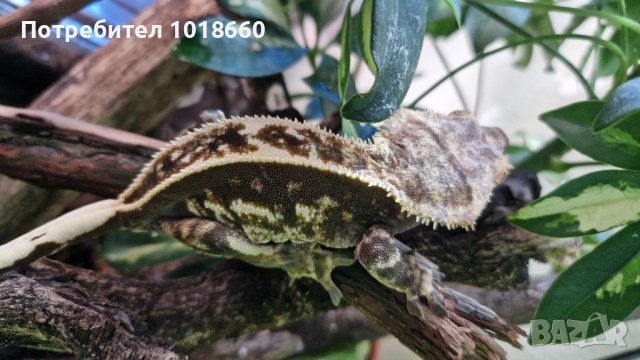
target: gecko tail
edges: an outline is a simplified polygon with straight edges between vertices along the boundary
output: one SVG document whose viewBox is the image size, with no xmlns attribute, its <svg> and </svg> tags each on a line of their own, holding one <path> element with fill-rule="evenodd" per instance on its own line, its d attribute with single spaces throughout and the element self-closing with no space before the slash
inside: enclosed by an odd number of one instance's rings
<svg viewBox="0 0 640 360">
<path fill-rule="evenodd" d="M 109 199 L 93 203 L 64 214 L 37 228 L 5 244 L 0 246 L 0 273 L 25 265 L 42 257 L 50 255 L 72 244 L 89 236 L 99 234 L 110 229 L 116 228 L 120 225 L 116 215 L 122 204 L 120 200 Z"/>
</svg>

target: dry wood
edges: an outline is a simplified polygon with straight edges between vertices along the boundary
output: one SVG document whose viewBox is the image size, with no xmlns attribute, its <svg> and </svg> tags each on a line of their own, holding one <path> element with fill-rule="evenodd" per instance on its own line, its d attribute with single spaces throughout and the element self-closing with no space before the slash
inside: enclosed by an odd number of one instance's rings
<svg viewBox="0 0 640 360">
<path fill-rule="evenodd" d="M 106 197 L 114 197 L 131 182 L 133 178 L 154 152 L 165 144 L 161 141 L 97 125 L 93 125 L 46 112 L 30 111 L 0 106 L 0 136 L 3 140 L 0 144 L 0 173 L 48 187 L 70 189 L 92 193 Z M 534 236 L 509 225 L 504 221 L 504 217 L 538 196 L 539 190 L 535 175 L 526 172 L 512 175 L 496 190 L 493 203 L 489 206 L 480 220 L 478 230 L 474 232 L 440 229 L 418 226 L 400 235 L 400 239 L 438 263 L 449 280 L 478 286 L 500 288 L 516 288 L 526 286 L 528 278 L 527 265 L 529 259 L 544 260 L 546 251 L 552 247 L 558 251 L 567 251 L 567 243 Z"/>
<path fill-rule="evenodd" d="M 182 279 L 162 281 L 144 281 L 109 276 L 44 259 L 20 272 L 9 272 L 0 276 L 0 345 L 9 343 L 44 344 L 53 349 L 73 351 L 82 356 L 103 356 L 109 352 L 116 359 L 141 359 L 150 354 L 134 351 L 143 342 L 150 351 L 167 351 L 161 344 L 176 343 L 176 353 L 191 351 L 205 344 L 265 328 L 274 328 L 295 320 L 309 317 L 331 307 L 327 293 L 315 282 L 303 280 L 291 284 L 285 273 L 277 270 L 258 269 L 235 261 L 230 261 L 207 273 Z M 496 336 L 513 342 L 521 332 L 497 317 L 492 311 L 451 290 L 443 289 L 451 317 L 439 318 L 426 310 L 427 320 L 421 321 L 406 312 L 403 297 L 375 281 L 359 265 L 335 271 L 334 280 L 345 293 L 345 299 L 386 328 L 423 357 L 432 359 L 487 358 L 503 358 L 505 354 L 483 329 L 489 330 Z M 155 337 L 144 336 L 150 331 Z"/>
<path fill-rule="evenodd" d="M 63 77 L 30 105 L 31 109 L 44 110 L 94 123 L 101 123 L 138 132 L 151 128 L 169 111 L 177 99 L 192 88 L 194 84 L 201 80 L 206 71 L 183 62 L 171 55 L 171 49 L 176 41 L 170 34 L 170 23 L 177 20 L 192 19 L 219 12 L 215 0 L 167 0 L 156 3 L 142 13 L 134 20 L 134 24 L 150 25 L 162 25 L 164 35 L 160 38 L 125 38 L 113 39 L 105 46 L 81 60 Z M 67 192 L 53 192 L 0 177 L 0 191 L 7 200 L 0 205 L 0 242 L 8 240 L 60 213 L 75 195 Z"/>
<path fill-rule="evenodd" d="M 133 317 L 143 308 L 149 312 L 144 314 L 154 320 L 142 320 L 156 336 L 177 341 L 185 350 L 191 350 L 205 341 L 212 341 L 286 323 L 293 320 L 309 316 L 326 307 L 326 294 L 314 284 L 298 283 L 291 288 L 282 272 L 262 270 L 253 278 L 246 274 L 239 275 L 228 269 L 224 276 L 217 272 L 205 282 L 201 278 L 180 280 L 180 286 L 176 283 L 136 283 L 121 279 L 116 280 L 79 270 L 70 270 L 65 267 L 64 278 L 78 280 L 88 276 L 91 280 L 82 283 L 89 291 L 103 294 L 104 289 L 95 286 L 117 289 L 116 293 L 124 296 L 116 284 L 126 286 L 126 299 L 115 300 L 112 292 L 103 296 L 118 303 L 113 306 L 127 308 L 126 313 Z M 335 281 L 345 294 L 345 299 L 383 326 L 422 356 L 440 359 L 467 356 L 481 358 L 501 358 L 502 351 L 481 328 L 489 329 L 498 337 L 514 343 L 519 331 L 496 316 L 492 311 L 453 291 L 443 287 L 451 317 L 447 319 L 438 318 L 425 308 L 427 315 L 426 321 L 420 321 L 406 312 L 403 297 L 377 283 L 359 267 L 355 266 L 334 272 Z M 95 126 L 82 125 L 75 121 L 50 114 L 29 112 L 25 117 L 20 110 L 5 108 L 0 113 L 2 135 L 7 145 L 0 154 L 20 154 L 23 149 L 60 156 L 57 162 L 66 163 L 67 151 L 73 153 L 75 145 L 106 147 L 115 150 L 114 156 L 82 158 L 86 161 L 98 163 L 102 162 L 101 167 L 117 168 L 118 139 L 123 133 L 101 130 Z M 86 172 L 69 175 L 78 165 L 71 162 L 49 175 L 50 167 L 34 168 L 31 159 L 37 154 L 26 158 L 4 156 L 2 168 L 14 165 L 14 174 L 40 171 L 42 180 L 67 176 L 70 185 L 87 183 Z M 296 316 L 284 317 L 280 314 L 274 317 L 274 309 L 294 310 L 301 309 Z M 159 300 L 165 297 L 179 302 L 158 309 Z M 301 296 L 294 301 L 281 303 L 283 294 L 297 294 Z M 120 172 L 123 179 L 128 181 L 136 172 Z M 108 183 L 110 179 L 127 183 L 111 176 L 102 176 L 103 183 Z M 257 284 L 263 285 L 265 293 L 256 295 Z M 121 144 L 124 149 L 131 149 L 131 143 L 124 139 Z M 151 151 L 160 143 L 149 140 L 152 145 L 146 150 Z M 138 168 L 145 160 L 145 156 L 138 156 Z M 217 299 L 237 307 L 233 309 L 221 304 Z M 14 289 L 5 293 L 16 294 L 23 293 Z M 9 323 L 2 327 L 14 328 L 17 324 Z M 247 323 L 241 324 L 236 316 L 241 316 Z M 120 185 L 112 182 L 111 189 L 117 189 Z M 189 300 L 188 293 L 200 300 Z M 157 292 L 149 294 L 151 285 Z M 235 313 L 232 321 L 225 317 Z M 165 324 L 165 327 L 154 328 L 158 324 Z M 277 303 L 264 305 L 267 300 Z M 19 142 L 28 138 L 30 143 Z M 304 290 L 295 290 L 302 285 Z"/>
</svg>

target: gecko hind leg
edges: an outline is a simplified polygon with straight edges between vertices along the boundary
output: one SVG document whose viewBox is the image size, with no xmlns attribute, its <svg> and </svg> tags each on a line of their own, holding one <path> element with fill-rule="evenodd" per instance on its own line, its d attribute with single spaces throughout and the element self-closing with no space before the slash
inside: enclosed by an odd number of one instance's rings
<svg viewBox="0 0 640 360">
<path fill-rule="evenodd" d="M 285 264 L 282 268 L 286 270 L 293 279 L 300 277 L 309 277 L 314 279 L 320 283 L 329 293 L 332 303 L 338 306 L 342 297 L 342 293 L 332 280 L 331 275 L 334 268 L 341 266 L 349 266 L 356 262 L 352 249 L 327 249 L 315 243 L 285 243 L 276 245 L 277 249 L 275 256 L 279 263 Z"/>
<path fill-rule="evenodd" d="M 407 302 L 407 310 L 413 315 L 420 318 L 425 317 L 421 308 L 420 297 L 425 297 L 432 311 L 442 317 L 448 316 L 443 297 L 433 284 L 443 278 L 436 265 L 395 238 L 383 226 L 372 226 L 361 238 L 356 246 L 355 255 L 358 260 L 369 273 L 381 283 L 405 294 Z"/>
<path fill-rule="evenodd" d="M 238 259 L 257 266 L 271 268 L 278 268 L 286 271 L 292 279 L 303 277 L 309 277 L 319 282 L 328 291 L 334 306 L 339 304 L 342 294 L 331 278 L 331 271 L 338 266 L 347 266 L 353 264 L 355 260 L 352 251 L 347 249 L 326 249 L 315 243 L 255 243 L 248 239 L 242 232 L 221 223 L 208 219 L 196 217 L 176 219 L 169 218 L 161 219 L 158 223 L 161 229 L 170 235 L 189 246 L 208 254 Z"/>
</svg>

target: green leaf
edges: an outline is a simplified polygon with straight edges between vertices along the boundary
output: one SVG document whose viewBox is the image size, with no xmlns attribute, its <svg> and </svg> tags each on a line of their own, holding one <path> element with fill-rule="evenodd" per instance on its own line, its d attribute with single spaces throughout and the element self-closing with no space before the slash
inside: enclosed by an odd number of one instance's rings
<svg viewBox="0 0 640 360">
<path fill-rule="evenodd" d="M 426 26 L 426 0 L 389 1 L 381 0 L 373 1 L 371 29 L 371 53 L 377 69 L 377 74 L 374 84 L 368 93 L 354 95 L 342 107 L 341 114 L 344 118 L 364 122 L 374 122 L 383 120 L 387 118 L 398 109 L 408 90 L 416 68 L 423 42 Z"/>
<path fill-rule="evenodd" d="M 446 3 L 450 8 L 455 18 L 458 25 L 459 26 L 461 26 L 461 1 L 459 0 L 445 0 Z"/>
<path fill-rule="evenodd" d="M 192 256 L 198 254 L 194 249 L 186 246 L 164 233 L 158 232 L 136 232 L 125 230 L 117 230 L 106 235 L 101 247 L 100 256 L 110 264 L 123 273 L 131 275 L 136 273 L 145 266 L 167 262 L 188 256 Z"/>
<path fill-rule="evenodd" d="M 547 170 L 557 172 L 562 172 L 566 171 L 566 167 L 562 166 L 561 157 L 571 149 L 560 139 L 555 139 L 548 142 L 541 148 L 528 154 L 521 152 L 522 156 L 518 158 L 512 158 L 514 167 L 518 169 L 530 169 L 538 172 Z"/>
<path fill-rule="evenodd" d="M 320 64 L 314 73 L 303 80 L 312 88 L 314 94 L 321 98 L 339 106 L 340 104 L 340 98 L 338 92 L 339 61 L 328 55 L 323 55 Z"/>
<path fill-rule="evenodd" d="M 523 207 L 509 217 L 509 222 L 528 231 L 547 236 L 560 237 L 567 237 L 597 233 L 633 222 L 640 221 L 640 171 L 620 170 L 607 170 L 587 174 L 564 184 L 545 196 Z"/>
<path fill-rule="evenodd" d="M 527 21 L 524 25 L 523 29 L 534 36 L 539 37 L 556 34 L 550 15 L 549 11 L 543 10 L 533 10 Z M 528 66 L 533 56 L 534 43 L 530 43 L 525 45 L 520 46 L 523 50 L 519 60 L 516 62 L 516 66 L 524 67 Z M 544 44 L 557 51 L 558 51 L 562 41 L 560 40 L 554 40 L 552 41 L 545 41 Z M 552 71 L 552 61 L 554 56 L 550 51 L 545 51 L 543 54 L 547 60 L 547 69 Z M 510 37 L 510 42 L 519 41 L 522 37 L 518 34 L 513 34 Z M 553 4 L 553 0 L 539 0 L 539 2 L 543 2 L 549 4 Z M 617 60 L 615 56 L 613 60 Z"/>
<path fill-rule="evenodd" d="M 451 34 L 460 28 L 459 21 L 459 14 L 455 15 L 447 2 L 440 0 L 427 0 L 427 33 L 434 37 L 445 37 Z"/>
<path fill-rule="evenodd" d="M 376 62 L 373 55 L 371 42 L 372 40 L 373 13 L 374 4 L 376 0 L 364 0 L 360 10 L 356 17 L 356 25 L 357 25 L 355 33 L 359 51 L 362 58 L 369 69 L 374 75 L 377 75 L 378 68 L 377 70 Z"/>
<path fill-rule="evenodd" d="M 471 37 L 474 48 L 477 53 L 483 51 L 486 46 L 496 40 L 504 38 L 511 34 L 512 31 L 475 7 L 470 7 L 466 13 L 464 26 L 468 31 Z M 527 9 L 510 7 L 495 5 L 484 5 L 492 12 L 519 27 L 524 25 L 531 15 L 531 11 Z"/>
<path fill-rule="evenodd" d="M 350 76 L 350 67 L 351 45 L 351 23 L 352 19 L 351 14 L 351 7 L 352 1 L 349 1 L 343 20 L 340 35 L 341 54 L 338 67 L 338 89 L 340 101 L 340 104 L 343 104 L 345 100 L 346 89 Z"/>
<path fill-rule="evenodd" d="M 640 170 L 640 127 L 633 120 L 621 122 L 596 134 L 592 134 L 591 127 L 595 118 L 603 107 L 604 103 L 600 101 L 587 101 L 572 104 L 540 115 L 541 120 L 551 127 L 565 143 L 580 152 L 598 161 L 620 167 L 630 169 Z"/>
<path fill-rule="evenodd" d="M 298 8 L 303 13 L 310 15 L 314 20 L 319 31 L 322 29 L 339 15 L 344 8 L 346 0 L 299 0 L 299 4 Z"/>
<path fill-rule="evenodd" d="M 252 37 L 244 39 L 240 37 L 229 38 L 225 36 L 217 39 L 208 34 L 205 39 L 199 26 L 195 38 L 182 38 L 174 49 L 174 54 L 183 60 L 196 65 L 215 71 L 229 75 L 248 77 L 261 77 L 279 73 L 294 63 L 304 55 L 306 50 L 300 47 L 290 35 L 277 28 L 266 23 L 264 37 L 257 39 Z M 223 16 L 216 16 L 206 19 L 210 25 L 217 21 L 221 21 L 226 24 L 231 20 Z"/>
<path fill-rule="evenodd" d="M 609 321 L 613 320 L 622 321 L 636 308 L 640 305 L 640 223 L 627 226 L 597 246 L 589 253 L 579 259 L 559 276 L 547 291 L 543 297 L 534 316 L 534 320 L 544 320 L 549 323 L 559 320 L 590 321 L 595 314 L 604 314 Z M 570 340 L 581 340 L 598 335 L 607 330 L 608 326 L 603 329 L 599 321 L 591 321 L 584 337 Z"/>
<path fill-rule="evenodd" d="M 619 67 L 621 66 L 618 58 L 612 51 L 599 51 L 596 71 L 595 75 L 599 77 L 604 77 L 613 75 L 617 72 Z M 640 51 L 640 35 L 633 32 L 629 32 L 628 50 L 627 59 L 629 64 L 634 64 L 637 62 Z M 622 32 L 619 30 L 614 33 L 609 41 L 617 45 L 621 48 L 624 49 L 622 38 Z"/>
<path fill-rule="evenodd" d="M 219 0 L 218 4 L 229 11 L 244 17 L 259 19 L 269 21 L 281 27 L 282 29 L 289 30 L 290 28 L 289 20 L 284 8 L 279 0 Z"/>
<path fill-rule="evenodd" d="M 640 78 L 635 78 L 625 82 L 615 90 L 605 104 L 601 111 L 597 116 L 593 124 L 593 131 L 598 132 L 602 131 L 613 125 L 623 121 L 628 121 L 632 120 L 637 123 L 640 123 Z"/>
</svg>

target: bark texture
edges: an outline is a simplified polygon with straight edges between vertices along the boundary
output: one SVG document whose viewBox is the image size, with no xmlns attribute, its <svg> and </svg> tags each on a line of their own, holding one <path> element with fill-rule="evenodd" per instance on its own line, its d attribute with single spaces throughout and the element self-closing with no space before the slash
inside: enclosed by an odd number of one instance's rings
<svg viewBox="0 0 640 360">
<path fill-rule="evenodd" d="M 128 336 L 136 336 L 153 348 L 169 341 L 176 344 L 179 353 L 188 353 L 212 342 L 268 328 L 277 328 L 293 321 L 309 317 L 330 308 L 327 295 L 316 283 L 299 281 L 291 285 L 283 272 L 253 268 L 237 262 L 228 262 L 211 272 L 198 276 L 169 281 L 146 281 L 117 278 L 46 261 L 28 268 L 22 273 L 13 272 L 3 276 L 0 286 L 4 286 L 0 327 L 12 330 L 3 337 L 14 343 L 24 333 L 28 341 L 55 339 L 52 346 L 95 357 L 104 354 L 114 336 L 122 337 L 118 344 L 131 344 Z M 334 271 L 334 280 L 343 292 L 347 301 L 425 358 L 502 358 L 504 354 L 488 333 L 513 343 L 521 332 L 475 301 L 443 286 L 441 290 L 445 295 L 451 318 L 440 318 L 429 312 L 425 305 L 426 320 L 421 321 L 405 312 L 404 297 L 378 284 L 359 265 Z M 26 149 L 59 155 L 56 162 L 68 165 L 57 170 L 44 165 L 34 168 L 31 160 L 18 167 L 21 156 L 12 157 L 0 156 L 1 170 L 11 165 L 15 174 L 40 171 L 43 186 L 51 178 L 61 183 L 66 173 L 78 167 L 64 152 L 80 144 L 88 148 L 105 146 L 112 150 L 112 156 L 89 157 L 89 162 L 101 163 L 104 168 L 115 169 L 123 165 L 117 163 L 120 145 L 129 153 L 133 141 L 147 144 L 146 151 L 152 151 L 162 143 L 133 135 L 126 135 L 46 113 L 23 112 L 18 109 L 3 108 L 1 127 L 6 146 L 0 154 L 20 154 Z M 92 314 L 90 318 L 115 314 L 95 328 L 73 327 L 87 331 L 88 343 L 76 344 L 76 333 L 63 327 L 43 329 L 31 320 L 36 314 L 12 316 L 17 310 L 10 304 L 20 303 L 43 312 L 40 316 L 47 324 L 56 316 L 63 316 L 58 324 L 74 324 L 82 318 L 78 309 L 60 313 L 55 309 L 64 309 L 65 304 L 49 307 L 42 305 L 56 303 L 52 299 L 63 299 L 70 286 L 73 290 L 73 302 L 83 308 L 100 304 L 98 314 Z M 68 186 L 76 189 L 89 181 L 82 177 L 95 171 L 67 175 Z M 136 172 L 121 171 L 122 180 L 112 176 L 106 177 L 126 184 Z M 27 143 L 11 143 L 10 138 L 29 139 Z M 143 155 L 136 158 L 138 169 L 146 159 Z M 41 297 L 23 297 L 27 294 L 44 294 L 45 289 L 48 293 Z M 122 186 L 112 181 L 111 188 L 120 191 Z M 23 292 L 23 287 L 43 289 Z M 130 354 L 118 347 L 116 354 Z M 111 333 L 108 337 L 100 337 L 103 331 Z M 130 320 L 121 321 L 122 314 L 127 315 Z M 118 309 L 105 314 L 104 309 Z M 77 294 L 87 294 L 85 299 Z M 497 238 L 494 246 L 500 246 Z"/>
<path fill-rule="evenodd" d="M 171 50 L 176 41 L 172 36 L 166 36 L 170 31 L 170 23 L 177 20 L 193 19 L 219 12 L 216 1 L 202 0 L 168 0 L 157 2 L 139 15 L 134 21 L 134 25 L 162 25 L 165 35 L 161 38 L 124 38 L 112 39 L 108 44 L 80 60 L 60 79 L 31 103 L 30 109 L 44 110 L 94 123 L 101 123 L 138 132 L 152 128 L 173 106 L 182 95 L 189 92 L 195 84 L 201 81 L 206 71 L 181 61 L 171 54 Z M 46 190 L 5 178 L 0 178 L 0 190 L 7 200 L 0 205 L 0 241 L 9 239 L 59 214 L 77 194 L 73 193 Z"/>
<path fill-rule="evenodd" d="M 124 189 L 156 150 L 166 144 L 157 140 L 97 125 L 93 125 L 45 112 L 20 109 L 0 106 L 0 173 L 47 187 L 62 188 L 92 193 L 104 197 L 114 197 Z M 539 196 L 539 185 L 533 172 L 523 171 L 511 174 L 494 192 L 494 198 L 480 219 L 476 231 L 449 230 L 418 226 L 398 236 L 401 240 L 437 262 L 447 276 L 447 281 L 461 282 L 475 286 L 508 289 L 525 288 L 528 280 L 527 265 L 529 259 L 544 261 L 549 252 L 573 254 L 578 248 L 574 240 L 560 241 L 534 235 L 515 228 L 505 222 L 505 217 L 523 205 Z"/>
<path fill-rule="evenodd" d="M 160 358 L 188 353 L 217 340 L 236 337 L 266 328 L 277 328 L 293 321 L 311 317 L 332 307 L 325 290 L 313 281 L 297 281 L 291 284 L 283 271 L 255 268 L 236 261 L 228 261 L 211 271 L 198 276 L 164 281 L 145 281 L 111 276 L 73 267 L 50 260 L 42 260 L 19 272 L 14 271 L 0 275 L 0 345 L 19 344 L 73 352 L 79 356 L 92 358 L 145 359 L 151 354 Z M 340 269 L 334 273 L 334 279 L 345 295 L 345 300 L 390 332 L 423 357 L 435 359 L 501 359 L 505 354 L 485 330 L 513 344 L 520 331 L 471 299 L 442 287 L 451 318 L 439 318 L 424 307 L 426 319 L 420 320 L 407 313 L 403 297 L 378 283 L 359 266 Z"/>
</svg>

